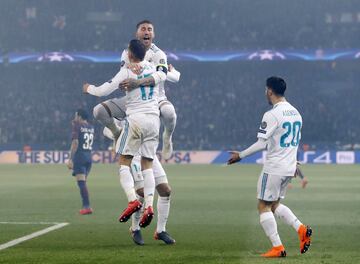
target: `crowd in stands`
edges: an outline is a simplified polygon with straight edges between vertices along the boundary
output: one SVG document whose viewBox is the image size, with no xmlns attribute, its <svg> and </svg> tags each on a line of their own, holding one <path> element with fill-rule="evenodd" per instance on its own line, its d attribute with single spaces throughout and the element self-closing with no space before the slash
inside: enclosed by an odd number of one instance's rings
<svg viewBox="0 0 360 264">
<path fill-rule="evenodd" d="M 184 0 L 168 3 L 168 0 L 150 0 L 145 2 L 131 1 L 124 2 L 114 1 L 73 1 L 70 9 L 68 1 L 14 1 L 6 0 L 1 3 L 2 14 L 0 18 L 0 50 L 4 53 L 20 51 L 120 51 L 126 46 L 129 39 L 133 37 L 136 23 L 146 18 L 154 22 L 157 41 L 163 49 L 170 51 L 214 51 L 272 49 L 333 49 L 358 48 L 360 44 L 360 4 L 358 0 L 333 2 L 330 6 L 327 0 L 285 1 L 260 1 L 254 4 L 243 1 L 201 0 L 197 1 Z"/>
<path fill-rule="evenodd" d="M 17 1 L 5 0 L 0 2 L 0 9 L 4 11 L 0 17 L 0 53 L 5 59 L 0 65 L 0 147 L 9 144 L 35 145 L 41 144 L 53 149 L 69 149 L 71 120 L 77 108 L 85 108 L 91 113 L 94 106 L 103 100 L 82 94 L 82 82 L 100 84 L 115 75 L 120 66 L 116 64 L 64 63 L 29 63 L 9 64 L 6 58 L 8 53 L 34 51 L 40 52 L 57 51 L 122 51 L 134 34 L 136 22 L 149 18 L 155 24 L 156 42 L 165 51 L 216 51 L 274 49 L 360 49 L 360 2 L 355 0 L 328 3 L 328 0 L 287 1 L 283 0 L 250 2 L 246 1 L 202 0 L 190 1 L 149 0 L 145 2 L 105 0 L 73 1 L 70 7 L 69 1 Z M 304 120 L 303 142 L 314 148 L 324 148 L 358 143 L 360 128 L 356 123 L 360 114 L 360 76 L 357 72 L 358 65 L 357 61 L 331 62 L 229 62 L 225 63 L 175 62 L 170 60 L 182 74 L 180 84 L 167 84 L 167 93 L 177 110 L 178 122 L 174 138 L 175 149 L 229 149 L 243 147 L 254 142 L 262 114 L 270 107 L 264 97 L 265 79 L 272 75 L 280 75 L 286 79 L 289 87 L 286 97 L 301 111 Z M 96 149 L 106 149 L 110 143 L 101 135 L 102 128 L 96 123 Z"/>
<path fill-rule="evenodd" d="M 167 84 L 167 96 L 174 104 L 178 115 L 178 120 L 174 138 L 175 150 L 201 150 L 236 149 L 254 143 L 263 112 L 271 108 L 264 97 L 265 79 L 271 75 L 279 75 L 284 77 L 288 84 L 287 98 L 302 114 L 304 122 L 302 142 L 314 148 L 332 147 L 336 145 L 355 144 L 360 136 L 360 128 L 356 123 L 360 114 L 359 104 L 360 100 L 360 76 L 353 72 L 356 62 L 342 63 L 338 65 L 332 62 L 325 63 L 313 62 L 240 62 L 214 63 L 176 62 L 175 66 L 182 74 L 179 84 Z M 51 149 L 68 149 L 70 143 L 71 121 L 77 108 L 85 108 L 91 113 L 94 106 L 103 100 L 82 93 L 82 82 L 99 84 L 111 78 L 118 70 L 118 64 L 87 64 L 83 63 L 45 64 L 20 64 L 0 65 L 0 74 L 2 95 L 0 99 L 0 145 L 15 143 L 26 145 L 46 144 Z M 106 149 L 110 144 L 101 134 L 102 128 L 94 121 L 96 125 L 96 149 Z"/>
</svg>

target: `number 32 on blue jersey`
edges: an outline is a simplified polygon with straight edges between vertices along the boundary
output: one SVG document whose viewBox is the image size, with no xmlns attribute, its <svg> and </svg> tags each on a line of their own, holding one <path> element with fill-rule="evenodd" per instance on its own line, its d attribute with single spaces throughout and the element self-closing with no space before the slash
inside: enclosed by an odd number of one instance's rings
<svg viewBox="0 0 360 264">
<path fill-rule="evenodd" d="M 282 127 L 287 130 L 286 133 L 281 136 L 280 141 L 280 146 L 284 148 L 290 147 L 291 146 L 295 147 L 298 146 L 300 138 L 300 134 L 302 123 L 299 121 L 297 121 L 292 123 L 288 122 L 283 123 L 283 125 Z M 290 142 L 286 142 L 288 138 L 292 140 Z"/>
</svg>

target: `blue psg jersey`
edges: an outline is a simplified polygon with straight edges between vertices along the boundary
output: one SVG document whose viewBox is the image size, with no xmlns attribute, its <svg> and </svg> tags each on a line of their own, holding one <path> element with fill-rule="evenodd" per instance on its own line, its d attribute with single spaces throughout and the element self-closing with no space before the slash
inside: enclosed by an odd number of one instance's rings
<svg viewBox="0 0 360 264">
<path fill-rule="evenodd" d="M 73 122 L 72 127 L 72 140 L 77 139 L 79 143 L 78 146 L 76 153 L 89 153 L 91 152 L 94 139 L 94 126 L 86 122 Z"/>
</svg>

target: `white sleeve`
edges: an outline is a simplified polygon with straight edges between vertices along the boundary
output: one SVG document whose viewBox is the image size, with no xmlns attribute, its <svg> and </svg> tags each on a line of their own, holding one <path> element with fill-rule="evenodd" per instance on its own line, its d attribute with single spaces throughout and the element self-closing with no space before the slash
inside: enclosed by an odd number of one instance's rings
<svg viewBox="0 0 360 264">
<path fill-rule="evenodd" d="M 100 86 L 98 86 L 90 85 L 87 92 L 92 95 L 100 97 L 106 96 L 110 94 L 116 90 L 119 86 L 119 84 L 129 76 L 128 71 L 127 69 L 123 68 L 121 68 L 121 69 L 110 81 L 106 82 Z"/>
<path fill-rule="evenodd" d="M 165 53 L 162 51 L 160 50 L 156 52 L 153 58 L 153 63 L 155 66 L 157 71 L 151 75 L 154 79 L 155 80 L 155 84 L 156 86 L 159 82 L 166 81 L 166 76 L 168 71 L 167 66 L 167 57 Z"/>
<path fill-rule="evenodd" d="M 278 126 L 278 122 L 274 115 L 270 112 L 266 112 L 264 115 L 258 131 L 257 136 L 258 138 L 262 138 L 266 140 L 270 138 Z"/>
<path fill-rule="evenodd" d="M 178 71 L 173 67 L 174 68 L 170 71 L 168 71 L 166 79 L 168 81 L 175 83 L 179 82 L 180 78 L 180 72 Z"/>
<path fill-rule="evenodd" d="M 252 145 L 243 151 L 240 152 L 239 155 L 241 159 L 251 155 L 259 151 L 265 150 L 267 146 L 267 141 L 265 139 L 259 138 L 257 139 L 259 140 Z"/>
<path fill-rule="evenodd" d="M 123 50 L 123 51 L 121 55 L 121 68 L 124 64 L 129 63 L 129 59 L 127 49 Z"/>
</svg>

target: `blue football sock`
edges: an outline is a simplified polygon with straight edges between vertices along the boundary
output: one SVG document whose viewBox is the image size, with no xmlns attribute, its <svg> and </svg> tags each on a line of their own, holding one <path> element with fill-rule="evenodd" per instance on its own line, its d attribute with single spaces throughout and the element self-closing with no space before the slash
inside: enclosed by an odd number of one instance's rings
<svg viewBox="0 0 360 264">
<path fill-rule="evenodd" d="M 77 181 L 78 186 L 80 190 L 80 194 L 82 199 L 83 208 L 90 208 L 89 196 L 87 186 L 85 181 L 79 180 L 81 181 Z"/>
</svg>

